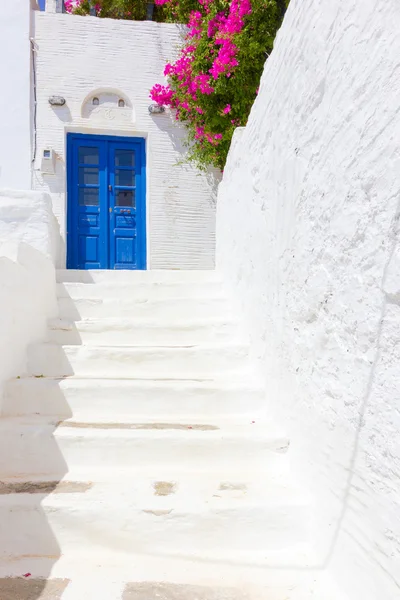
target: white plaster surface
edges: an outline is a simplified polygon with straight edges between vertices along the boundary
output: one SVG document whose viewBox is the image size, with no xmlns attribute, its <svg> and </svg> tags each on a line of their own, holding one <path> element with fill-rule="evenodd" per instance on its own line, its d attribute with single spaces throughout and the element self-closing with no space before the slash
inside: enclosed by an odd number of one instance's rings
<svg viewBox="0 0 400 600">
<path fill-rule="evenodd" d="M 400 4 L 383 0 L 292 0 L 273 52 L 266 65 L 259 94 L 245 130 L 237 130 L 219 193 L 217 211 L 217 267 L 234 292 L 251 336 L 251 356 L 257 363 L 267 388 L 267 410 L 289 427 L 295 471 L 316 497 L 315 528 L 318 567 L 327 567 L 351 598 L 394 600 L 399 597 L 400 579 L 400 346 L 399 212 L 400 204 Z"/>
<path fill-rule="evenodd" d="M 7 189 L 0 191 L 0 240 L 4 242 L 23 242 L 35 249 L 51 260 L 54 265 L 57 261 L 57 253 L 60 235 L 59 226 L 52 210 L 52 203 L 49 194 L 43 192 L 23 191 Z"/>
<path fill-rule="evenodd" d="M 0 62 L 0 79 L 1 83 L 0 104 L 0 188 L 6 187 L 29 190 L 31 186 L 31 56 L 30 44 L 31 24 L 31 0 L 13 0 L 13 2 L 2 2 L 1 9 Z"/>
<path fill-rule="evenodd" d="M 54 211 L 59 221 L 63 238 L 66 230 L 66 199 L 65 145 L 67 131 L 146 137 L 147 160 L 147 209 L 148 267 L 152 269 L 208 269 L 214 266 L 215 242 L 215 181 L 213 176 L 200 173 L 191 166 L 182 162 L 185 152 L 185 129 L 176 123 L 171 114 L 149 116 L 148 108 L 151 103 L 149 92 L 154 83 L 164 83 L 163 71 L 166 62 L 175 58 L 180 43 L 181 27 L 176 25 L 125 21 L 35 12 L 37 54 L 38 106 L 38 152 L 33 179 L 34 188 L 49 191 L 53 199 Z M 42 175 L 40 168 L 40 157 L 47 146 L 53 148 L 57 155 L 55 175 Z M 47 101 L 50 95 L 61 95 L 67 100 L 64 107 L 51 107 Z M 65 248 L 63 243 L 59 266 L 65 266 Z M 99 97 L 100 103 L 95 109 L 90 103 L 93 96 Z M 118 108 L 117 102 L 120 97 L 126 101 L 126 108 Z"/>
<path fill-rule="evenodd" d="M 44 338 L 47 330 L 47 320 L 56 315 L 56 290 L 53 249 L 51 240 L 55 232 L 55 220 L 51 210 L 51 199 L 43 193 L 0 191 L 0 198 L 0 358 L 0 401 L 2 401 L 4 384 L 10 378 L 26 372 L 27 349 L 29 345 Z"/>
<path fill-rule="evenodd" d="M 58 323 L 60 333 L 76 326 L 77 338 L 32 344 L 29 350 L 28 373 L 8 381 L 0 426 L 0 522 L 5 524 L 1 530 L 0 573 L 11 577 L 30 560 L 29 571 L 33 577 L 62 577 L 71 581 L 61 599 L 80 600 L 82 589 L 95 590 L 92 580 L 115 582 L 112 599 L 161 598 L 189 598 L 291 600 L 337 600 L 337 590 L 317 571 L 308 567 L 313 563 L 309 524 L 311 509 L 309 495 L 292 480 L 287 456 L 289 440 L 263 411 L 263 390 L 248 359 L 248 346 L 235 328 L 219 339 L 214 330 L 224 321 L 231 326 L 237 323 L 224 288 L 214 272 L 174 271 L 127 272 L 70 270 L 57 272 L 60 319 L 50 321 L 49 339 Z M 97 327 L 97 338 L 80 338 L 81 326 Z M 168 340 L 160 343 L 153 330 L 169 327 Z M 199 340 L 199 307 L 208 317 Z M 132 323 L 143 323 L 142 337 L 139 341 Z M 130 306 L 131 318 L 119 314 L 121 305 Z M 111 600 L 108 584 L 97 597 Z M 180 340 L 180 326 L 186 327 L 186 342 Z M 112 331 L 121 345 L 108 337 Z M 120 594 L 129 584 L 132 592 Z"/>
</svg>

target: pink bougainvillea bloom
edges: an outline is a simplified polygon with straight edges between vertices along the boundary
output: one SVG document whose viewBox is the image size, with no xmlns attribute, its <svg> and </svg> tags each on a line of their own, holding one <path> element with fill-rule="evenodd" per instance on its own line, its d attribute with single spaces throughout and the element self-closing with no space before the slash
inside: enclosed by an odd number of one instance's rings
<svg viewBox="0 0 400 600">
<path fill-rule="evenodd" d="M 65 0 L 64 4 L 65 6 L 66 12 L 71 13 L 75 10 L 74 9 L 79 7 L 83 2 L 83 0 Z M 95 6 L 96 10 L 97 10 L 97 5 Z"/>
<path fill-rule="evenodd" d="M 201 37 L 202 30 L 201 27 L 203 15 L 198 11 L 193 11 L 190 13 L 188 25 L 189 29 L 188 34 L 187 33 L 188 38 L 197 38 Z"/>
<path fill-rule="evenodd" d="M 204 136 L 204 127 L 197 126 L 196 129 L 195 138 L 199 140 L 203 138 Z"/>
<path fill-rule="evenodd" d="M 174 91 L 170 88 L 168 86 L 164 86 L 160 84 L 155 84 L 150 92 L 150 98 L 158 104 L 163 105 L 172 105 L 174 98 Z"/>
<path fill-rule="evenodd" d="M 164 70 L 164 74 L 165 76 L 172 75 L 175 73 L 175 70 L 173 65 L 169 63 L 167 63 Z"/>
<path fill-rule="evenodd" d="M 194 10 L 190 13 L 185 43 L 176 61 L 165 65 L 164 75 L 168 78 L 169 85 L 154 85 L 149 96 L 159 104 L 167 105 L 176 110 L 175 117 L 177 121 L 184 120 L 191 130 L 191 135 L 200 151 L 207 152 L 208 160 L 220 162 L 222 156 L 221 143 L 224 138 L 224 134 L 207 132 L 208 110 L 201 108 L 202 98 L 215 93 L 215 82 L 219 77 L 230 78 L 239 64 L 238 60 L 240 49 L 235 43 L 246 24 L 246 16 L 251 13 L 251 0 L 229 0 L 225 5 L 225 10 L 215 14 L 214 9 L 215 5 L 214 0 L 199 0 L 198 10 Z M 199 72 L 198 53 L 203 53 L 203 44 L 206 44 L 205 55 L 211 62 L 208 72 Z M 171 3 L 172 13 L 180 0 L 155 0 L 156 4 Z M 232 107 L 229 103 L 220 108 L 220 114 L 231 116 Z M 232 124 L 231 130 L 240 124 L 240 120 L 231 118 L 226 120 Z M 81 0 L 66 0 L 71 3 Z"/>
</svg>

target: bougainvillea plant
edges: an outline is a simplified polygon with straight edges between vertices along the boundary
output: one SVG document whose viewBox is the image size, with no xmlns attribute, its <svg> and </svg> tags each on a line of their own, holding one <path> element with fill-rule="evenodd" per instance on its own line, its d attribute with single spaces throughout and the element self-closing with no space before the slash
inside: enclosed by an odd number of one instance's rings
<svg viewBox="0 0 400 600">
<path fill-rule="evenodd" d="M 203 169 L 211 165 L 223 170 L 235 127 L 246 124 L 251 107 L 256 97 L 264 64 L 272 49 L 276 33 L 280 25 L 289 0 L 155 0 L 156 5 L 155 20 L 186 23 L 188 27 L 177 60 L 166 65 L 164 73 L 167 81 L 155 84 L 150 92 L 151 99 L 158 104 L 170 107 L 176 119 L 186 125 L 188 133 L 188 159 Z M 147 0 L 65 0 L 67 11 L 87 15 L 92 8 L 97 16 L 142 20 L 146 18 Z"/>
<path fill-rule="evenodd" d="M 251 107 L 256 97 L 264 63 L 272 49 L 275 36 L 283 16 L 282 3 L 275 0 L 198 0 L 196 9 L 190 12 L 186 37 L 178 58 L 175 62 L 166 65 L 164 74 L 167 78 L 167 84 L 155 84 L 149 95 L 154 102 L 174 109 L 176 119 L 185 123 L 188 130 L 189 145 L 188 158 L 202 168 L 213 166 L 223 169 L 235 127 L 246 124 Z M 180 0 L 155 0 L 170 9 L 172 15 L 177 11 Z"/>
<path fill-rule="evenodd" d="M 67 12 L 80 15 L 84 15 L 93 14 L 98 17 L 131 20 L 142 20 L 146 19 L 147 13 L 147 0 L 64 0 L 64 5 Z"/>
</svg>

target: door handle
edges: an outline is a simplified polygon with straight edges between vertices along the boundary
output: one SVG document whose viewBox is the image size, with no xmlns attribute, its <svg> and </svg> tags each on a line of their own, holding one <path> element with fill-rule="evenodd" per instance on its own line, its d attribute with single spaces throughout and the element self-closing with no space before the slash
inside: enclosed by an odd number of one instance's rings
<svg viewBox="0 0 400 600">
<path fill-rule="evenodd" d="M 112 189 L 112 187 L 111 183 L 108 187 L 108 189 L 111 193 Z"/>
</svg>

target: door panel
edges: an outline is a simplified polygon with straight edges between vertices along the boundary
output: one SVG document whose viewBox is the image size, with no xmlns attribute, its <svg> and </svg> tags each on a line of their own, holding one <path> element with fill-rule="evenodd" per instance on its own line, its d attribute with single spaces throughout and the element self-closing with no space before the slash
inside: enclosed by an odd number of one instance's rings
<svg viewBox="0 0 400 600">
<path fill-rule="evenodd" d="M 72 231 L 74 242 L 70 249 L 74 265 L 79 269 L 95 269 L 106 268 L 106 246 L 102 235 L 102 231 L 105 225 L 105 218 L 106 200 L 103 192 L 106 181 L 106 154 L 100 141 L 86 139 L 82 144 L 73 144 L 72 153 L 73 165 L 75 165 L 72 171 L 72 204 L 71 209 L 74 216 L 74 222 Z"/>
<path fill-rule="evenodd" d="M 136 269 L 141 268 L 138 259 L 136 220 L 136 180 L 140 178 L 141 168 L 141 154 L 139 145 L 116 142 L 109 145 L 110 183 L 110 218 L 111 222 L 110 231 L 110 268 L 119 269 L 125 269 L 129 268 Z M 139 175 L 137 179 L 136 175 L 137 171 Z"/>
<path fill-rule="evenodd" d="M 68 146 L 68 227 L 67 262 L 68 268 L 87 269 L 146 269 L 145 159 L 144 140 L 109 136 L 87 136 L 79 134 L 68 134 L 67 140 Z"/>
</svg>

